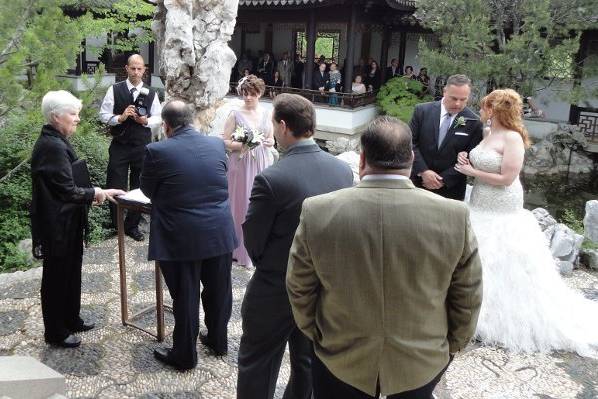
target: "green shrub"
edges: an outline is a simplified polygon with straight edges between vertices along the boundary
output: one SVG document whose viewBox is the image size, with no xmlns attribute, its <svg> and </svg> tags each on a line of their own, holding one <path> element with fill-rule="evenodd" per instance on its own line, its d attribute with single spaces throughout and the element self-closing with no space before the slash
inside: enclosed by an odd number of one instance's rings
<svg viewBox="0 0 598 399">
<path fill-rule="evenodd" d="M 419 81 L 402 77 L 397 77 L 390 80 L 381 87 L 377 95 L 377 104 L 381 107 L 384 114 L 390 115 L 398 118 L 406 123 L 410 121 L 416 105 L 423 102 L 431 101 L 432 97 L 424 94 L 424 86 Z"/>
</svg>

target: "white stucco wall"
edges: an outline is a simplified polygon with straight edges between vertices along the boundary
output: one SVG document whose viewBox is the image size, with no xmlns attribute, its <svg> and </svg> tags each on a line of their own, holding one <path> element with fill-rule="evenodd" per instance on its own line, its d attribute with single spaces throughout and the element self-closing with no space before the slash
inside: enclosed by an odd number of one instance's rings
<svg viewBox="0 0 598 399">
<path fill-rule="evenodd" d="M 349 137 L 362 131 L 366 124 L 375 118 L 378 114 L 377 108 L 373 105 L 351 110 L 347 109 L 330 107 L 326 104 L 315 104 L 316 114 L 316 138 L 329 139 L 340 136 L 345 136 Z M 226 119 L 232 110 L 242 106 L 242 99 L 232 96 L 225 96 L 224 103 L 217 111 L 216 116 L 209 134 L 215 136 L 220 136 L 223 131 Z M 264 99 L 260 101 L 261 106 L 268 112 L 272 112 L 272 102 L 268 99 Z"/>
</svg>

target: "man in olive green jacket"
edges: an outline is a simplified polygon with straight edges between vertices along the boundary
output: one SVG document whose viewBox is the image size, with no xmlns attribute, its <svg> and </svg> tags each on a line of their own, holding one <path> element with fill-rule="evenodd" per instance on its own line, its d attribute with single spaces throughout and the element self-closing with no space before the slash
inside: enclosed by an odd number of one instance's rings
<svg viewBox="0 0 598 399">
<path fill-rule="evenodd" d="M 313 341 L 315 352 L 312 368 L 315 399 L 373 398 L 381 394 L 390 399 L 409 398 L 428 399 L 454 354 L 464 348 L 474 334 L 482 298 L 482 273 L 475 237 L 471 229 L 466 205 L 415 187 L 408 178 L 413 160 L 411 133 L 407 125 L 391 117 L 381 117 L 371 123 L 361 138 L 360 183 L 355 187 L 307 199 L 303 204 L 301 219 L 290 254 L 287 275 L 287 288 L 297 326 Z"/>
</svg>

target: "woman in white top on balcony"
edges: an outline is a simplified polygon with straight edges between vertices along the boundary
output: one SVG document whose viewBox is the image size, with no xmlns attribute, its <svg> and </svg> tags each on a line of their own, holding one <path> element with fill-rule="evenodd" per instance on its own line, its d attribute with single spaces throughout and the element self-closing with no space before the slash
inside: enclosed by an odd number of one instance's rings
<svg viewBox="0 0 598 399">
<path fill-rule="evenodd" d="M 352 84 L 352 93 L 355 94 L 363 94 L 366 92 L 366 88 L 364 84 L 362 82 L 362 76 L 360 75 L 356 75 Z"/>
</svg>

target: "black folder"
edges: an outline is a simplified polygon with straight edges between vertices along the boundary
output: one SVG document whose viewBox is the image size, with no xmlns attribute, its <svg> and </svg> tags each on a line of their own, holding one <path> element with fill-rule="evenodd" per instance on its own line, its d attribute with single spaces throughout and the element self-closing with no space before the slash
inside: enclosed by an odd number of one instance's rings
<svg viewBox="0 0 598 399">
<path fill-rule="evenodd" d="M 86 188 L 92 187 L 90 177 L 89 171 L 85 160 L 79 159 L 72 163 L 72 170 L 73 180 L 76 186 Z"/>
</svg>

